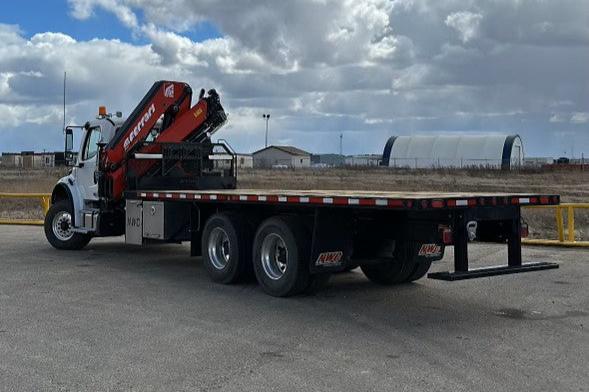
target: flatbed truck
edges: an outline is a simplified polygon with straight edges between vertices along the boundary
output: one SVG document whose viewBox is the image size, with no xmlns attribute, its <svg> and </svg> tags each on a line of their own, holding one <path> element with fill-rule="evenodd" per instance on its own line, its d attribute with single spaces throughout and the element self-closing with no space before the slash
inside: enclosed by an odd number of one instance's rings
<svg viewBox="0 0 589 392">
<path fill-rule="evenodd" d="M 360 267 L 368 279 L 379 284 L 390 285 L 412 282 L 427 275 L 432 263 L 443 258 L 446 246 L 454 246 L 454 271 L 430 273 L 428 278 L 451 281 L 558 268 L 558 264 L 547 262 L 522 262 L 521 237 L 526 230 L 521 217 L 521 207 L 528 205 L 558 205 L 559 195 L 495 193 L 462 193 L 257 189 L 237 189 L 236 156 L 226 142 L 212 143 L 211 136 L 227 119 L 215 90 L 205 95 L 202 90 L 195 107 L 190 106 L 191 89 L 184 83 L 163 81 L 156 83 L 126 121 L 118 120 L 101 108 L 98 118 L 85 124 L 78 160 L 72 160 L 73 127 L 66 128 L 66 154 L 74 166 L 71 173 L 59 181 L 52 193 L 52 205 L 45 219 L 46 238 L 58 249 L 81 249 L 94 237 L 125 235 L 125 242 L 133 247 L 154 243 L 190 243 L 190 256 L 201 256 L 207 273 L 217 283 L 232 284 L 254 276 L 264 291 L 273 296 L 286 297 L 322 287 L 333 273 Z M 508 247 L 507 259 L 504 265 L 473 269 L 469 267 L 468 244 L 473 241 L 500 243 Z"/>
</svg>

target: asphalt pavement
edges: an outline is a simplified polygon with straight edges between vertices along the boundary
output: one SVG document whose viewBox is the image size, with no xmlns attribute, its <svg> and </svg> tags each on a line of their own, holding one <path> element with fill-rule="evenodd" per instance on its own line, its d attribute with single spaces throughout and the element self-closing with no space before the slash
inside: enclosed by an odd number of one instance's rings
<svg viewBox="0 0 589 392">
<path fill-rule="evenodd" d="M 125 246 L 122 238 L 94 240 L 85 250 L 73 252 L 57 251 L 48 246 L 40 227 L 0 226 L 0 390 L 7 391 L 344 391 L 589 391 L 589 251 L 548 248 L 524 248 L 524 259 L 532 261 L 556 261 L 560 269 L 450 283 L 423 279 L 415 283 L 396 287 L 383 287 L 370 283 L 359 270 L 334 276 L 328 288 L 316 294 L 286 299 L 268 297 L 254 283 L 226 286 L 210 282 L 198 258 L 190 258 L 187 245 L 161 245 L 139 248 Z M 470 257 L 478 264 L 497 264 L 506 260 L 506 248 L 501 246 L 473 245 Z M 451 248 L 444 259 L 431 270 L 451 269 Z"/>
</svg>

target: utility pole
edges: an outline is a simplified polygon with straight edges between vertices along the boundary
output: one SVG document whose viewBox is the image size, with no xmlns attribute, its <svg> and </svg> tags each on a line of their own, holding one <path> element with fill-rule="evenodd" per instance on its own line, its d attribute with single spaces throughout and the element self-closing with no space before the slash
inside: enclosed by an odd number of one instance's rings
<svg viewBox="0 0 589 392">
<path fill-rule="evenodd" d="M 265 119 L 266 123 L 265 140 L 265 148 L 268 147 L 268 130 L 269 124 L 270 114 L 263 114 L 263 118 Z"/>
<path fill-rule="evenodd" d="M 66 122 L 66 78 L 67 74 L 65 70 L 64 72 L 63 87 L 63 127 L 62 129 L 65 134 Z"/>
<path fill-rule="evenodd" d="M 343 133 L 340 133 L 340 152 L 339 150 L 340 156 L 343 156 Z"/>
</svg>

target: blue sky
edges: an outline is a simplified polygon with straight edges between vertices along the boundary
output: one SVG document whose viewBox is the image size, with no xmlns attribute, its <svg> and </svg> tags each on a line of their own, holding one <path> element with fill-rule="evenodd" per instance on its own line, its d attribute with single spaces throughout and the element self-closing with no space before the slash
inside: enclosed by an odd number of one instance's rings
<svg viewBox="0 0 589 392">
<path fill-rule="evenodd" d="M 589 146 L 589 4 L 586 0 L 540 1 L 503 0 L 488 2 L 469 0 L 407 1 L 381 0 L 301 0 L 295 1 L 237 0 L 63 0 L 41 1 L 3 1 L 0 17 L 0 117 L 0 151 L 61 149 L 61 82 L 64 70 L 68 72 L 68 123 L 81 123 L 94 116 L 99 104 L 128 114 L 156 79 L 185 80 L 197 90 L 202 87 L 218 89 L 231 122 L 217 134 L 245 153 L 263 146 L 265 125 L 261 113 L 271 113 L 270 143 L 291 144 L 312 152 L 338 152 L 340 134 L 344 134 L 344 153 L 379 153 L 391 135 L 477 133 L 521 134 L 527 154 L 536 156 L 587 155 Z"/>
<path fill-rule="evenodd" d="M 125 26 L 112 14 L 100 8 L 94 9 L 93 14 L 89 19 L 81 20 L 75 18 L 70 15 L 70 8 L 67 0 L 49 0 L 45 1 L 33 0 L 22 0 L 3 2 L 0 18 L 1 23 L 18 25 L 26 38 L 41 32 L 62 32 L 80 41 L 90 40 L 94 38 L 105 39 L 115 39 L 136 44 L 146 44 L 150 41 L 140 34 L 134 34 L 132 30 Z M 222 36 L 213 24 L 205 21 L 187 31 L 183 31 L 183 35 L 195 41 L 201 41 Z M 139 20 L 143 22 L 142 12 L 140 8 L 135 12 Z"/>
<path fill-rule="evenodd" d="M 89 40 L 94 38 L 113 39 L 119 39 L 123 41 L 137 42 L 137 38 L 111 14 L 99 9 L 95 10 L 94 16 L 86 20 L 78 20 L 70 16 L 68 2 L 64 0 L 50 0 L 46 1 L 30 0 L 20 0 L 16 1 L 5 1 L 2 5 L 2 13 L 0 17 L 0 22 L 18 25 L 26 38 L 40 32 L 62 32 L 71 36 L 77 40 Z"/>
</svg>

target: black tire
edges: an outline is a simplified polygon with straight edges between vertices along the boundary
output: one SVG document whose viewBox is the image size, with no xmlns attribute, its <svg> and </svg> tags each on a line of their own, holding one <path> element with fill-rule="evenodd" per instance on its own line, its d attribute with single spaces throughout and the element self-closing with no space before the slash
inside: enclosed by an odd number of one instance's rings
<svg viewBox="0 0 589 392">
<path fill-rule="evenodd" d="M 79 250 L 84 248 L 90 241 L 92 236 L 88 234 L 76 233 L 70 233 L 72 223 L 71 218 L 73 215 L 71 204 L 66 200 L 62 200 L 51 205 L 45 217 L 44 224 L 44 230 L 47 240 L 54 248 L 62 250 Z M 57 220 L 59 228 L 54 230 L 54 220 Z M 69 224 L 68 222 L 67 215 L 69 215 Z"/>
<path fill-rule="evenodd" d="M 293 217 L 273 217 L 263 222 L 258 229 L 255 236 L 253 248 L 253 262 L 254 270 L 258 283 L 267 294 L 278 297 L 286 297 L 298 294 L 311 288 L 314 282 L 320 283 L 321 278 L 311 279 L 308 263 L 310 256 L 310 237 L 299 218 Z M 263 247 L 269 250 L 264 253 L 269 255 L 267 264 L 262 259 Z M 269 261 L 279 259 L 280 263 Z"/>
<path fill-rule="evenodd" d="M 372 282 L 383 285 L 393 285 L 403 283 L 411 276 L 415 268 L 415 264 L 407 261 L 395 258 L 392 258 L 377 264 L 370 264 L 362 265 L 361 268 L 366 277 Z"/>
<path fill-rule="evenodd" d="M 339 272 L 344 273 L 350 272 L 359 267 L 359 265 L 357 264 L 347 265 L 342 271 Z"/>
<path fill-rule="evenodd" d="M 210 217 L 205 225 L 201 239 L 202 253 L 203 263 L 208 274 L 212 280 L 219 283 L 228 284 L 235 283 L 245 279 L 251 269 L 251 235 L 247 234 L 251 232 L 241 216 L 219 213 Z M 228 255 L 228 259 L 224 258 Z"/>
<path fill-rule="evenodd" d="M 413 273 L 404 281 L 408 283 L 418 280 L 422 278 L 426 275 L 429 270 L 431 266 L 432 261 L 426 261 L 422 262 L 416 263 Z"/>
<path fill-rule="evenodd" d="M 412 282 L 421 278 L 426 274 L 431 266 L 431 261 L 425 261 L 417 262 L 416 257 L 420 245 L 412 242 L 406 243 L 398 243 L 393 250 L 388 256 L 384 262 L 376 264 L 370 264 L 361 266 L 362 270 L 369 280 L 379 284 L 388 285 L 392 285 Z"/>
<path fill-rule="evenodd" d="M 415 273 L 416 263 L 410 253 L 410 245 L 406 243 L 398 242 L 392 247 L 388 245 L 383 244 L 383 248 L 379 253 L 379 257 L 384 260 L 378 263 L 361 265 L 361 268 L 366 277 L 373 282 L 382 285 L 392 285 L 404 283 Z"/>
</svg>

